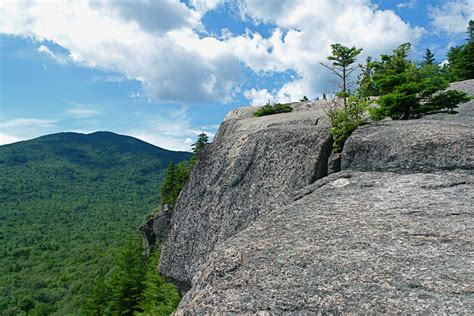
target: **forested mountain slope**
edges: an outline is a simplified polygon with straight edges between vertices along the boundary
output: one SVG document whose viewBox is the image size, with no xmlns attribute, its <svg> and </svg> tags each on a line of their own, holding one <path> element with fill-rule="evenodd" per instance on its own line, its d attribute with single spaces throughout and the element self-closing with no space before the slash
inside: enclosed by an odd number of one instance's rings
<svg viewBox="0 0 474 316">
<path fill-rule="evenodd" d="M 125 243 L 129 234 L 134 233 L 146 214 L 159 205 L 159 190 L 165 168 L 171 162 L 176 162 L 189 158 L 191 153 L 168 151 L 131 137 L 105 132 L 97 132 L 92 134 L 62 133 L 44 136 L 36 139 L 0 146 L 0 238 L 2 246 L 0 260 L 0 308 L 3 314 L 20 314 L 24 312 L 54 313 L 63 315 L 77 313 L 82 299 L 90 290 L 99 271 L 107 271 L 113 261 L 114 248 Z"/>
</svg>

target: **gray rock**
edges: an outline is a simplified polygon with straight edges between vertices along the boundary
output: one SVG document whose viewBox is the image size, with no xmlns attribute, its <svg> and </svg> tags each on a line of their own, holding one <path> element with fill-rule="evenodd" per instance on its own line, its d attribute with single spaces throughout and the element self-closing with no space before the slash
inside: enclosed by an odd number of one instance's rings
<svg viewBox="0 0 474 316">
<path fill-rule="evenodd" d="M 148 256 L 152 247 L 158 242 L 162 242 L 167 235 L 170 227 L 170 222 L 172 214 L 172 210 L 166 205 L 162 205 L 159 212 L 154 216 L 148 219 L 140 228 L 143 234 L 144 246 L 145 252 L 147 256 Z"/>
<path fill-rule="evenodd" d="M 203 150 L 186 186 L 183 190 L 178 200 L 172 220 L 170 233 L 164 243 L 159 269 L 162 274 L 182 285 L 188 283 L 216 245 L 245 228 L 259 216 L 279 206 L 286 205 L 290 194 L 327 174 L 327 160 L 331 150 L 332 142 L 329 132 L 330 127 L 323 110 L 305 111 L 304 115 L 298 112 L 253 118 L 232 119 L 224 122 L 214 142 Z"/>
<path fill-rule="evenodd" d="M 169 231 L 170 226 L 170 222 L 172 215 L 172 209 L 167 205 L 163 205 L 160 211 L 154 218 L 152 229 L 156 239 L 157 240 L 161 242 L 165 239 Z"/>
<path fill-rule="evenodd" d="M 340 153 L 336 153 L 332 152 L 330 156 L 328 162 L 328 175 L 341 171 L 341 155 Z"/>
<path fill-rule="evenodd" d="M 176 314 L 249 313 L 294 314 L 320 313 L 405 314 L 470 314 L 474 309 L 474 212 L 472 206 L 474 199 L 474 176 L 462 172 L 405 174 L 343 171 L 318 181 L 309 187 L 289 206 L 277 209 L 259 218 L 249 227 L 218 245 L 201 271 L 194 277 L 192 289 L 185 295 Z"/>
<path fill-rule="evenodd" d="M 452 121 L 426 120 L 394 121 L 384 121 L 380 123 L 368 125 L 358 128 L 345 143 L 342 154 L 342 170 L 379 171 L 407 172 L 427 172 L 443 170 L 463 169 L 474 170 L 474 148 L 473 125 Z"/>
<path fill-rule="evenodd" d="M 214 143 L 206 148 L 179 199 L 162 255 L 159 269 L 167 276 L 186 283 L 190 288 L 180 304 L 177 314 L 301 314 L 378 313 L 401 314 L 470 314 L 474 308 L 474 218 L 473 102 L 461 105 L 457 115 L 438 114 L 408 122 L 385 121 L 357 129 L 347 141 L 341 156 L 343 171 L 325 177 L 328 167 L 331 148 L 328 122 L 321 107 L 304 108 L 304 104 L 294 104 L 295 112 L 259 118 L 251 117 L 252 109 L 242 109 L 231 113 L 221 127 Z M 474 80 L 453 85 L 469 91 L 474 88 Z"/>
</svg>

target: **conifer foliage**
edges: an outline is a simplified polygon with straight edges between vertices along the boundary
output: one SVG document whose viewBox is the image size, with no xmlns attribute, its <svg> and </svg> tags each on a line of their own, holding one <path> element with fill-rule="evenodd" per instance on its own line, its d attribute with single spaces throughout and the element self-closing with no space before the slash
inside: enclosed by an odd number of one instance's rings
<svg viewBox="0 0 474 316">
<path fill-rule="evenodd" d="M 446 67 L 448 74 L 450 82 L 463 80 L 474 79 L 474 20 L 470 20 L 468 24 L 467 31 L 468 38 L 467 39 L 467 43 L 456 47 L 452 47 L 448 53 L 448 63 Z"/>
<path fill-rule="evenodd" d="M 423 67 L 417 67 L 416 63 L 409 60 L 408 55 L 411 47 L 410 43 L 404 43 L 394 50 L 392 55 L 382 55 L 380 61 L 371 62 L 374 69 L 372 78 L 378 90 L 380 97 L 378 100 L 380 106 L 369 110 L 372 118 L 377 120 L 387 117 L 404 120 L 420 117 L 425 114 L 441 111 L 453 111 L 459 103 L 466 102 L 470 100 L 467 94 L 460 91 L 452 90 L 444 91 L 448 88 L 449 83 L 442 74 L 440 68 L 436 65 L 433 69 L 432 64 L 425 63 Z"/>
<path fill-rule="evenodd" d="M 93 315 L 170 315 L 177 306 L 180 300 L 180 296 L 176 286 L 166 281 L 156 270 L 160 255 L 160 249 L 153 250 L 149 257 L 144 257 L 141 241 L 137 238 L 130 238 L 126 246 L 119 250 L 114 269 L 106 274 L 100 274 L 97 278 L 94 289 L 84 303 L 82 309 L 82 314 Z"/>
</svg>

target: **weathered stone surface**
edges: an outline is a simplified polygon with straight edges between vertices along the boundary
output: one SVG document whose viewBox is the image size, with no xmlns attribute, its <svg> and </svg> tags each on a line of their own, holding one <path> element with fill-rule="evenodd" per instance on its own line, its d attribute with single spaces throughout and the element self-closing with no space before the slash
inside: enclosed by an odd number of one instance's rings
<svg viewBox="0 0 474 316">
<path fill-rule="evenodd" d="M 160 211 L 155 215 L 147 220 L 140 228 L 143 234 L 144 248 L 147 256 L 148 256 L 151 248 L 155 245 L 157 241 L 162 242 L 168 234 L 172 214 L 172 210 L 166 205 L 162 205 Z"/>
<path fill-rule="evenodd" d="M 469 170 L 474 170 L 474 147 L 473 126 L 458 122 L 431 120 L 414 120 L 410 121 L 386 121 L 376 124 L 364 126 L 356 130 L 346 142 L 342 154 L 342 170 L 379 171 L 410 172 L 428 172 L 440 170 L 452 170 L 458 168 Z"/>
<path fill-rule="evenodd" d="M 342 169 L 347 170 L 409 172 L 427 172 L 443 170 L 463 169 L 473 171 L 474 167 L 474 101 L 460 105 L 457 114 L 442 114 L 428 115 L 419 120 L 401 121 L 386 121 L 361 127 L 357 129 L 345 143 L 342 155 Z M 474 94 L 474 79 L 453 84 L 451 87 Z"/>
<path fill-rule="evenodd" d="M 183 299 L 176 314 L 248 313 L 287 314 L 387 313 L 392 314 L 468 314 L 474 310 L 474 223 L 473 102 L 462 105 L 456 115 L 439 114 L 408 122 L 383 122 L 358 129 L 347 141 L 341 156 L 343 170 L 313 182 L 325 174 L 331 148 L 328 121 L 320 107 L 303 109 L 292 113 L 258 119 L 251 117 L 249 108 L 231 113 L 221 127 L 216 141 L 206 149 L 178 203 L 179 212 L 172 218 L 172 228 L 162 257 L 161 271 L 175 279 L 187 282 L 192 277 L 192 286 Z M 474 89 L 474 80 L 457 84 L 457 88 Z"/>
<path fill-rule="evenodd" d="M 405 174 L 343 171 L 320 180 L 304 190 L 299 199 L 287 207 L 279 208 L 259 218 L 251 226 L 218 245 L 201 272 L 193 279 L 193 287 L 183 298 L 177 314 L 230 313 L 247 313 L 268 312 L 272 314 L 330 313 L 449 314 L 466 314 L 474 311 L 474 223 L 473 218 L 474 176 L 461 172 L 425 174 Z"/>
<path fill-rule="evenodd" d="M 260 215 L 266 213 L 270 210 L 286 204 L 291 193 L 326 175 L 327 171 L 327 160 L 331 150 L 332 141 L 329 132 L 329 125 L 322 109 L 300 113 L 280 114 L 255 118 L 254 117 L 228 120 L 224 122 L 214 142 L 204 149 L 177 203 L 172 220 L 170 233 L 164 243 L 159 268 L 160 272 L 180 283 L 189 282 L 217 243 L 221 242 L 243 229 Z"/>
<path fill-rule="evenodd" d="M 152 229 L 156 239 L 157 240 L 161 242 L 165 239 L 168 233 L 170 225 L 170 221 L 172 216 L 172 209 L 170 209 L 168 205 L 163 205 L 160 211 L 154 218 Z"/>
</svg>

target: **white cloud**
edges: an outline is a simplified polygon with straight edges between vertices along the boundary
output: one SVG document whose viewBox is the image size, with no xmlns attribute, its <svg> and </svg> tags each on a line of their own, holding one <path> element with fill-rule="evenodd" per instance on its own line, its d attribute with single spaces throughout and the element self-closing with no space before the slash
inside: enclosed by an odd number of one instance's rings
<svg viewBox="0 0 474 316">
<path fill-rule="evenodd" d="M 438 7 L 430 7 L 429 12 L 429 16 L 433 25 L 438 32 L 443 32 L 449 34 L 463 33 L 466 32 L 468 21 L 474 19 L 474 0 L 459 0 L 455 1 L 447 1 L 442 5 Z"/>
<path fill-rule="evenodd" d="M 58 64 L 63 65 L 65 65 L 70 61 L 69 56 L 62 54 L 58 54 L 53 52 L 46 46 L 42 44 L 38 47 L 37 51 L 46 55 L 55 60 Z"/>
<path fill-rule="evenodd" d="M 73 62 L 122 74 L 127 78 L 140 81 L 143 85 L 143 92 L 156 101 L 183 103 L 231 102 L 243 83 L 243 65 L 249 67 L 257 76 L 290 71 L 296 73 L 296 77 L 282 84 L 273 92 L 250 89 L 245 93 L 254 104 L 258 97 L 267 98 L 270 92 L 275 101 L 297 100 L 305 95 L 311 98 L 331 89 L 329 74 L 318 65 L 329 55 L 330 44 L 337 42 L 364 48 L 363 58 L 368 55 L 376 56 L 389 52 L 400 44 L 407 41 L 415 42 L 423 30 L 411 26 L 390 10 L 380 10 L 368 0 L 281 0 L 277 1 L 241 0 L 239 5 L 241 16 L 249 21 L 271 23 L 276 26 L 269 38 L 250 30 L 243 34 L 231 34 L 226 30 L 220 38 L 203 33 L 202 17 L 207 11 L 216 9 L 223 5 L 234 6 L 222 0 L 191 1 L 189 7 L 179 1 L 113 1 L 95 2 L 75 1 L 45 2 L 37 0 L 28 2 L 6 2 L 0 10 L 0 32 L 51 41 L 69 50 L 69 57 Z M 42 52 L 48 54 L 50 50 L 43 44 Z"/>
<path fill-rule="evenodd" d="M 41 119 L 27 118 L 16 118 L 18 119 L 7 120 L 9 121 L 0 122 L 0 128 L 10 128 L 27 127 L 46 128 L 55 127 L 56 120 Z"/>
<path fill-rule="evenodd" d="M 102 112 L 99 110 L 90 108 L 80 107 L 74 107 L 76 108 L 71 108 L 65 111 L 67 115 L 77 119 L 88 118 L 96 116 L 100 114 Z"/>
<path fill-rule="evenodd" d="M 179 2 L 162 1 L 120 2 L 107 1 L 100 4 L 78 1 L 45 2 L 41 1 L 19 2 L 21 1 L 3 2 L 0 11 L 0 33 L 32 37 L 40 41 L 48 40 L 69 50 L 72 61 L 90 67 L 114 71 L 127 77 L 142 82 L 145 90 L 153 99 L 161 101 L 195 103 L 230 101 L 235 87 L 239 84 L 242 78 L 239 59 L 228 50 L 221 47 L 210 55 L 210 45 L 218 44 L 216 39 L 209 37 L 199 38 L 196 30 L 200 29 L 200 13 Z M 182 39 L 193 38 L 192 46 Z M 40 49 L 46 54 L 46 48 Z"/>
<path fill-rule="evenodd" d="M 399 9 L 406 9 L 404 8 L 412 9 L 416 6 L 417 2 L 417 0 L 408 0 L 410 1 L 402 2 L 399 3 L 395 6 Z"/>
<path fill-rule="evenodd" d="M 244 96 L 250 101 L 251 105 L 256 106 L 274 102 L 274 96 L 267 89 L 263 89 L 257 90 L 254 88 L 251 89 L 244 92 Z"/>
<path fill-rule="evenodd" d="M 166 149 L 181 151 L 191 151 L 191 145 L 197 138 L 200 133 L 205 132 L 212 140 L 214 133 L 212 128 L 193 129 L 191 125 L 191 121 L 188 115 L 186 107 L 182 107 L 177 110 L 170 111 L 166 109 L 162 109 L 160 116 L 150 117 L 139 124 L 140 128 L 123 131 L 123 134 L 127 134 Z"/>
<path fill-rule="evenodd" d="M 23 140 L 14 136 L 2 133 L 0 133 L 0 145 L 3 145 L 12 143 L 17 142 Z"/>
<path fill-rule="evenodd" d="M 330 52 L 330 43 L 342 43 L 348 46 L 355 46 L 365 48 L 361 56 L 361 61 L 367 56 L 378 56 L 382 53 L 388 53 L 402 43 L 407 41 L 414 42 L 422 35 L 423 29 L 411 26 L 390 10 L 380 10 L 368 0 L 343 1 L 339 0 L 323 0 L 319 1 L 305 0 L 283 0 L 275 2 L 264 2 L 257 0 L 244 0 L 240 8 L 243 16 L 257 23 L 274 23 L 277 27 L 269 38 L 263 38 L 258 34 L 247 34 L 229 39 L 229 43 L 233 44 L 237 55 L 253 70 L 259 72 L 281 72 L 289 70 L 296 72 L 296 78 L 284 84 L 280 90 L 274 92 L 273 96 L 277 102 L 295 101 L 305 95 L 311 98 L 333 90 L 330 82 L 333 78 L 329 72 L 321 68 L 320 62 L 325 61 Z M 246 94 L 253 97 L 257 95 L 255 91 Z M 265 95 L 261 90 L 259 95 Z"/>
</svg>

